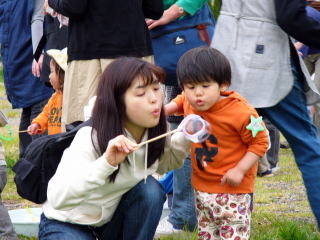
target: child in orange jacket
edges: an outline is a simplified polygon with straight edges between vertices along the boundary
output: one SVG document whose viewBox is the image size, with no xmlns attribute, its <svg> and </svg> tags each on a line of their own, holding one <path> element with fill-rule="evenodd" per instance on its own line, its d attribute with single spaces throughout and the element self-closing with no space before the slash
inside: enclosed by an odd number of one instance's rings
<svg viewBox="0 0 320 240">
<path fill-rule="evenodd" d="M 210 124 L 209 138 L 204 143 L 193 143 L 191 148 L 192 168 L 192 183 L 195 193 L 199 238 L 224 239 L 249 239 L 250 235 L 251 208 L 254 183 L 258 164 L 258 159 L 264 155 L 268 147 L 268 137 L 261 118 L 253 107 L 249 105 L 247 101 L 237 93 L 232 91 L 226 91 L 231 82 L 231 67 L 225 56 L 215 49 L 207 47 L 199 47 L 186 52 L 180 59 L 177 66 L 177 74 L 179 83 L 183 90 L 182 94 L 177 97 L 164 107 L 167 115 L 180 114 L 186 116 L 190 114 L 196 114 L 200 116 Z"/>
<path fill-rule="evenodd" d="M 64 78 L 65 72 L 67 68 L 67 50 L 66 48 L 62 50 L 52 49 L 47 51 L 47 54 L 52 58 L 50 64 L 50 68 L 51 72 L 49 76 L 50 82 L 55 91 L 51 97 L 41 113 L 34 119 L 33 119 L 32 123 L 28 128 L 28 135 L 42 134 L 47 128 L 49 135 L 61 133 L 61 122 L 62 108 L 63 90 Z"/>
</svg>

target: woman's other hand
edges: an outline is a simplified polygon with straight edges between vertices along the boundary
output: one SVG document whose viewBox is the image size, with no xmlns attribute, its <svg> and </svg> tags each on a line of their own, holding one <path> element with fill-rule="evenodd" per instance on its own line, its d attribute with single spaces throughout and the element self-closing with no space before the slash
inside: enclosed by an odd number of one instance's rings
<svg viewBox="0 0 320 240">
<path fill-rule="evenodd" d="M 108 146 L 105 152 L 105 156 L 108 163 L 113 166 L 116 166 L 120 163 L 124 161 L 127 155 L 134 151 L 138 148 L 138 145 L 130 140 L 126 137 L 123 135 L 121 135 L 109 141 Z"/>
</svg>

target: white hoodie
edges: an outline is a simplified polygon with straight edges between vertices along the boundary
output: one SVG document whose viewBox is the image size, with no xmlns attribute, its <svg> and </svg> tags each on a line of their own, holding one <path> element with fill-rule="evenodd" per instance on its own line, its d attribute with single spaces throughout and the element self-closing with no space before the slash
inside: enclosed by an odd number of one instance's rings
<svg viewBox="0 0 320 240">
<path fill-rule="evenodd" d="M 125 162 L 121 163 L 121 167 L 114 183 L 110 183 L 108 178 L 117 168 L 110 165 L 104 156 L 99 157 L 94 148 L 91 139 L 92 127 L 84 127 L 78 131 L 70 147 L 65 150 L 63 156 L 55 174 L 49 182 L 47 194 L 48 199 L 43 206 L 44 213 L 47 218 L 61 221 L 86 225 L 100 226 L 110 221 L 121 199 L 122 195 L 131 189 L 145 177 L 145 155 L 146 145 L 135 151 L 135 164 L 133 161 L 133 154 L 128 155 L 129 164 Z M 190 146 L 190 142 L 184 137 L 183 133 L 178 132 L 171 136 L 166 138 L 165 150 L 160 160 L 157 160 L 152 166 L 147 169 L 147 176 L 157 172 L 161 174 L 167 172 L 172 169 L 180 167 L 183 161 L 189 152 Z M 127 132 L 125 133 L 130 140 L 134 141 L 133 137 Z M 143 141 L 147 140 L 147 130 L 142 140 Z"/>
</svg>

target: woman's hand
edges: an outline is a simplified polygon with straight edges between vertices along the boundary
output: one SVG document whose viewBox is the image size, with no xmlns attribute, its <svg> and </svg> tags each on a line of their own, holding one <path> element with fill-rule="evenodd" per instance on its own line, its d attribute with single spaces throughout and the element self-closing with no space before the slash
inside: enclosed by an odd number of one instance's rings
<svg viewBox="0 0 320 240">
<path fill-rule="evenodd" d="M 186 14 L 184 10 L 179 6 L 175 4 L 173 4 L 169 9 L 165 10 L 162 17 L 158 20 L 147 19 L 146 22 L 147 25 L 149 29 L 150 30 L 158 26 L 165 25 L 173 21 Z"/>
<path fill-rule="evenodd" d="M 126 156 L 138 148 L 138 145 L 130 140 L 126 137 L 123 135 L 121 135 L 109 141 L 108 146 L 105 152 L 105 157 L 108 163 L 113 166 L 117 166 L 117 165 L 125 160 Z"/>
<path fill-rule="evenodd" d="M 38 123 L 34 123 L 32 124 L 28 127 L 27 131 L 29 135 L 35 135 L 39 132 L 40 128 L 40 125 Z"/>
<path fill-rule="evenodd" d="M 221 181 L 221 185 L 228 184 L 234 187 L 236 187 L 240 185 L 244 176 L 244 172 L 238 168 L 236 167 L 229 169 L 222 178 Z"/>
</svg>

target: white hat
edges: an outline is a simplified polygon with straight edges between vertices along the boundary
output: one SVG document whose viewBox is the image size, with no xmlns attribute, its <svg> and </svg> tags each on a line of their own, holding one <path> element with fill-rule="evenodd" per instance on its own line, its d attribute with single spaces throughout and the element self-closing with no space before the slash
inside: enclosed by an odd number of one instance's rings
<svg viewBox="0 0 320 240">
<path fill-rule="evenodd" d="M 54 59 L 59 66 L 65 71 L 67 70 L 67 62 L 68 58 L 67 53 L 67 48 L 65 48 L 61 50 L 55 49 L 51 49 L 47 51 L 47 54 Z"/>
</svg>

